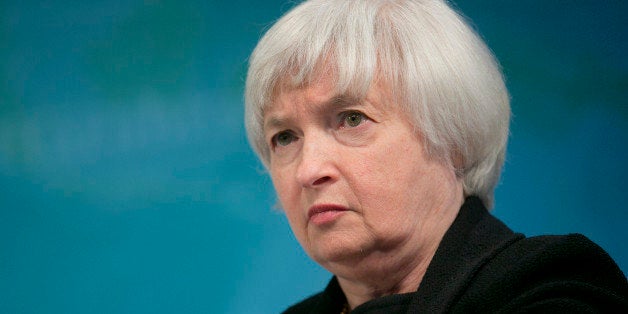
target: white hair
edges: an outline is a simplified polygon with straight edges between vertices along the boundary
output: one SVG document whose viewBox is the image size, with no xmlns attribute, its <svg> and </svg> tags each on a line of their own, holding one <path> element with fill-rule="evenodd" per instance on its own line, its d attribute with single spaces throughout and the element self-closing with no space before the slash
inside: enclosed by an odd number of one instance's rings
<svg viewBox="0 0 628 314">
<path fill-rule="evenodd" d="M 338 92 L 362 98 L 375 81 L 384 83 L 395 100 L 411 117 L 416 130 L 422 135 L 428 155 L 442 160 L 454 168 L 463 181 L 464 194 L 479 196 L 488 208 L 492 208 L 494 189 L 498 181 L 504 160 L 510 117 L 509 97 L 497 61 L 481 39 L 444 0 L 311 0 L 299 4 L 277 21 L 265 34 L 250 57 L 245 94 L 245 122 L 249 141 L 265 166 L 269 166 L 270 152 L 263 133 L 264 110 L 272 103 L 280 85 L 307 86 L 323 71 L 332 70 Z"/>
</svg>

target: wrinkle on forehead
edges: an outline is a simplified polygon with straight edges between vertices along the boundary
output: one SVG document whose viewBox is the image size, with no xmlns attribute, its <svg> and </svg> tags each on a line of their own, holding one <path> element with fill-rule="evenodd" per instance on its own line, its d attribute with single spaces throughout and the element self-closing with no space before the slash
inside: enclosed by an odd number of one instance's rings
<svg viewBox="0 0 628 314">
<path fill-rule="evenodd" d="M 270 100 L 262 109 L 262 116 L 265 116 L 265 112 L 274 105 L 279 95 L 298 89 L 305 89 L 309 87 L 324 84 L 331 89 L 333 89 L 334 94 L 343 95 L 348 98 L 357 99 L 361 99 L 365 98 L 368 91 L 376 80 L 365 83 L 361 78 L 354 78 L 348 81 L 341 82 L 338 75 L 338 70 L 332 56 L 325 56 L 319 60 L 311 70 L 301 69 L 297 68 L 287 73 L 278 79 L 272 90 Z"/>
</svg>

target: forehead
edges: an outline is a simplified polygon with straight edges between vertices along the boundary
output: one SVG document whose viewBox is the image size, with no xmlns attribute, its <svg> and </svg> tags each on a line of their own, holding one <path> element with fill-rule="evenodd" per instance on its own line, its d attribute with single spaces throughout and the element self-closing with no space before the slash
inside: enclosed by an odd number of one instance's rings
<svg viewBox="0 0 628 314">
<path fill-rule="evenodd" d="M 338 87 L 333 77 L 324 76 L 305 86 L 292 86 L 288 84 L 280 84 L 274 91 L 271 102 L 267 105 L 263 112 L 264 125 L 275 122 L 283 116 L 302 113 L 312 113 L 318 110 L 324 111 L 328 109 L 340 109 L 351 106 L 360 106 L 373 107 L 375 109 L 388 111 L 398 109 L 395 102 L 392 98 L 389 89 L 383 84 L 374 84 L 363 92 L 355 92 L 355 88 L 348 87 L 342 90 Z"/>
<path fill-rule="evenodd" d="M 273 132 L 274 129 L 281 129 L 292 125 L 304 117 L 315 117 L 323 113 L 333 109 L 337 109 L 342 107 L 341 103 L 349 104 L 347 100 L 344 100 L 342 96 L 335 96 L 324 98 L 320 97 L 312 98 L 299 94 L 304 94 L 297 91 L 293 93 L 283 94 L 275 100 L 264 115 L 263 129 L 264 133 Z"/>
<path fill-rule="evenodd" d="M 356 95 L 352 95 L 347 92 L 340 91 L 332 81 L 328 80 L 319 80 L 305 86 L 292 87 L 283 85 L 275 94 L 272 101 L 267 109 L 268 113 L 292 109 L 298 105 L 304 106 L 307 108 L 316 107 L 317 105 L 330 104 L 335 104 L 340 105 L 346 102 L 355 102 L 363 98 Z"/>
<path fill-rule="evenodd" d="M 337 76 L 329 70 L 319 69 L 307 75 L 302 74 L 297 76 L 291 75 L 287 75 L 277 81 L 271 93 L 271 100 L 267 107 L 266 111 L 271 111 L 285 100 L 296 101 L 295 96 L 314 103 L 326 101 L 326 98 L 330 98 L 337 94 L 347 94 L 344 92 L 339 92 Z"/>
<path fill-rule="evenodd" d="M 333 80 L 324 77 L 304 86 L 294 86 L 284 83 L 278 85 L 273 92 L 273 96 L 270 102 L 263 111 L 264 126 L 279 124 L 277 122 L 295 114 L 303 113 L 327 107 L 339 107 L 346 103 L 354 103 L 360 100 L 356 97 L 339 92 Z"/>
</svg>

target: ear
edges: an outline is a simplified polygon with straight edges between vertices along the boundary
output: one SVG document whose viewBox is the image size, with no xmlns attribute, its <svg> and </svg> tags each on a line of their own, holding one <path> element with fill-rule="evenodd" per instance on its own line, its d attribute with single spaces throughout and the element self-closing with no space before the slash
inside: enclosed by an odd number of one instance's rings
<svg viewBox="0 0 628 314">
<path fill-rule="evenodd" d="M 455 172 L 457 178 L 461 178 L 464 174 L 465 170 L 465 161 L 463 155 L 460 151 L 460 150 L 456 148 L 451 151 L 450 160 L 451 158 L 451 163 L 454 168 L 454 172 Z"/>
</svg>

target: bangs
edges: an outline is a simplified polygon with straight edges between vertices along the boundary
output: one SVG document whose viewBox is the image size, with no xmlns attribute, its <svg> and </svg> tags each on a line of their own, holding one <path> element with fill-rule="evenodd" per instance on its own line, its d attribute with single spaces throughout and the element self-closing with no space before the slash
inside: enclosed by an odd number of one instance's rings
<svg viewBox="0 0 628 314">
<path fill-rule="evenodd" d="M 306 15 L 311 19 L 288 20 L 277 29 L 277 33 L 290 34 L 290 36 L 269 48 L 276 51 L 263 53 L 270 57 L 263 63 L 274 66 L 264 68 L 268 79 L 263 90 L 271 92 L 263 97 L 262 110 L 272 103 L 273 99 L 282 88 L 298 88 L 315 84 L 322 79 L 332 80 L 337 93 L 350 96 L 357 99 L 362 99 L 368 91 L 375 76 L 378 63 L 375 42 L 375 33 L 368 15 L 359 16 L 354 12 L 350 16 L 346 16 L 351 10 L 320 11 L 314 10 L 313 14 Z M 352 2 L 347 0 L 347 6 Z"/>
</svg>

